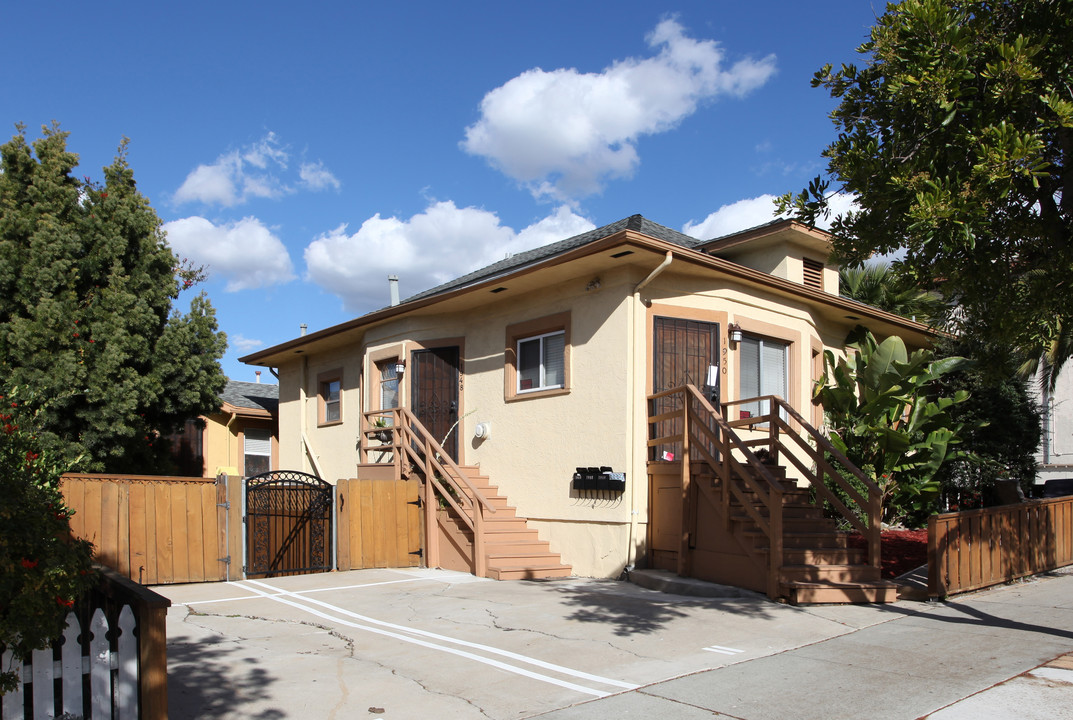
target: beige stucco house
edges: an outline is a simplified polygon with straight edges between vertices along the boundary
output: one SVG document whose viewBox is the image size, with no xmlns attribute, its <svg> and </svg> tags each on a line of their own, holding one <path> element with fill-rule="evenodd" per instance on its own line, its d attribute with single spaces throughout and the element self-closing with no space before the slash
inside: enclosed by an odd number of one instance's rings
<svg viewBox="0 0 1073 720">
<path fill-rule="evenodd" d="M 215 477 L 221 473 L 238 476 L 248 477 L 279 468 L 278 407 L 279 386 L 274 384 L 229 380 L 220 396 L 220 409 L 216 412 L 187 422 L 183 431 L 171 437 L 177 462 L 183 474 L 198 477 Z"/>
<path fill-rule="evenodd" d="M 394 305 L 246 356 L 242 361 L 279 370 L 279 467 L 312 472 L 330 481 L 361 474 L 358 444 L 373 412 L 398 405 L 412 412 L 459 465 L 475 469 L 578 576 L 616 577 L 624 567 L 648 562 L 650 503 L 649 395 L 690 382 L 713 404 L 776 394 L 817 427 L 823 415 L 810 403 L 812 381 L 821 374 L 824 349 L 840 351 L 848 330 L 861 323 L 880 336 L 899 334 L 913 347 L 929 344 L 925 326 L 838 296 L 838 268 L 830 264 L 827 234 L 786 219 L 714 240 L 697 240 L 636 215 L 574 237 L 511 257 Z M 573 480 L 577 468 L 609 468 L 625 477 L 624 489 L 578 490 Z M 734 420 L 766 411 L 761 403 L 730 406 Z"/>
</svg>

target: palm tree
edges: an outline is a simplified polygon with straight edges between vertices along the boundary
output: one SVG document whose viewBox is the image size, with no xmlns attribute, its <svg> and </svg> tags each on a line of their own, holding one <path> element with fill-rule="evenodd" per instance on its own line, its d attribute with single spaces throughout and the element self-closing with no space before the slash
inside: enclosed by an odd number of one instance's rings
<svg viewBox="0 0 1073 720">
<path fill-rule="evenodd" d="M 1056 389 L 1059 376 L 1067 361 L 1073 358 L 1073 329 L 1059 321 L 1056 334 L 1049 344 L 1039 354 L 1033 354 L 1023 361 L 1017 372 L 1018 376 L 1025 379 L 1037 376 L 1040 392 L 1040 406 L 1044 431 L 1042 462 L 1046 464 L 1050 462 L 1051 400 Z"/>
<path fill-rule="evenodd" d="M 937 292 L 923 290 L 904 281 L 895 272 L 890 262 L 878 262 L 857 266 L 844 266 L 839 269 L 840 295 L 865 304 L 927 324 L 934 324 L 940 321 L 948 311 L 948 306 Z"/>
</svg>

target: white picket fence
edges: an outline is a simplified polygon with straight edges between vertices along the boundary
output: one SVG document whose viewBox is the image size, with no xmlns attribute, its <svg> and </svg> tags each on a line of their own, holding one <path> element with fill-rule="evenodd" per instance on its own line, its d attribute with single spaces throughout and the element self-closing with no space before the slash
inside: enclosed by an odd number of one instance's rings
<svg viewBox="0 0 1073 720">
<path fill-rule="evenodd" d="M 111 652 L 107 638 L 108 622 L 102 609 L 96 609 L 90 623 L 90 654 L 84 657 L 78 639 L 81 629 L 74 613 L 69 613 L 61 652 L 62 660 L 54 661 L 52 648 L 34 651 L 29 665 L 23 666 L 8 651 L 4 651 L 2 663 L 5 669 L 18 669 L 22 675 L 22 683 L 16 690 L 2 696 L 2 720 L 22 720 L 27 717 L 43 720 L 55 717 L 84 718 L 83 692 L 84 676 L 89 676 L 89 720 L 136 720 L 139 714 L 138 701 L 138 645 L 134 632 L 136 624 L 134 613 L 128 604 L 122 608 L 118 621 L 118 652 Z M 24 708 L 27 692 L 31 698 L 31 711 L 28 716 Z M 57 711 L 56 678 L 60 680 L 59 712 Z"/>
</svg>

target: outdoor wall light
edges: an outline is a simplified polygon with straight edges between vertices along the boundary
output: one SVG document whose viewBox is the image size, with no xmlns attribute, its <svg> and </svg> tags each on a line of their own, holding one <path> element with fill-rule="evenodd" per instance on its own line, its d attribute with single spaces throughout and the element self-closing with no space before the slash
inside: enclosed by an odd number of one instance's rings
<svg viewBox="0 0 1073 720">
<path fill-rule="evenodd" d="M 396 375 L 401 375 L 404 373 L 406 365 L 405 364 L 405 360 L 399 360 L 395 365 L 395 371 Z"/>
<path fill-rule="evenodd" d="M 741 343 L 743 335 L 741 326 L 736 323 L 731 323 L 728 327 L 728 336 L 730 341 L 734 343 Z"/>
</svg>

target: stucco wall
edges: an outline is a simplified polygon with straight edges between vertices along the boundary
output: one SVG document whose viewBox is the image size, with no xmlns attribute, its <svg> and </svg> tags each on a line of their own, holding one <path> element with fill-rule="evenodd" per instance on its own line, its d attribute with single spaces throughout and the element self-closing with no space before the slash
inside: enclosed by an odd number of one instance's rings
<svg viewBox="0 0 1073 720">
<path fill-rule="evenodd" d="M 719 322 L 723 401 L 738 398 L 737 348 L 726 341 L 726 323 L 737 322 L 747 331 L 791 343 L 789 401 L 807 417 L 811 417 L 810 388 L 817 371 L 815 355 L 827 348 L 839 348 L 852 322 L 833 312 L 823 319 L 803 303 L 673 264 L 635 297 L 633 288 L 649 271 L 635 266 L 602 273 L 597 284 L 591 275 L 569 275 L 569 267 L 540 290 L 498 296 L 474 310 L 406 316 L 379 327 L 368 328 L 347 347 L 300 357 L 280 368 L 280 459 L 282 468 L 311 469 L 301 439 L 303 429 L 319 462 L 325 480 L 354 476 L 360 410 L 377 406 L 375 361 L 387 356 L 409 357 L 413 349 L 451 342 L 461 345 L 462 382 L 457 429 L 461 464 L 477 465 L 579 575 L 614 577 L 643 553 L 647 519 L 646 396 L 651 387 L 652 318 L 659 314 Z M 569 393 L 510 398 L 503 387 L 509 326 L 561 313 L 569 313 Z M 610 466 L 627 474 L 627 490 L 619 497 L 596 498 L 571 490 L 571 477 L 577 466 Z M 342 422 L 329 428 L 318 424 L 317 377 L 335 368 L 343 371 Z M 409 405 L 409 380 L 404 372 L 398 393 L 404 404 Z M 488 439 L 476 439 L 473 429 L 481 422 L 491 425 Z M 362 387 L 358 382 L 362 366 L 369 381 Z"/>
</svg>

